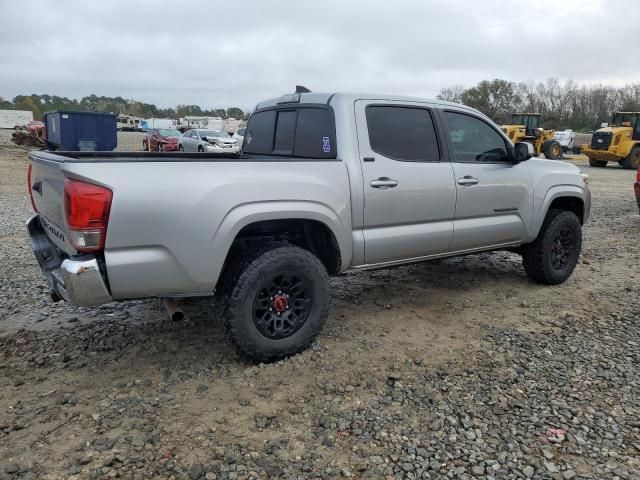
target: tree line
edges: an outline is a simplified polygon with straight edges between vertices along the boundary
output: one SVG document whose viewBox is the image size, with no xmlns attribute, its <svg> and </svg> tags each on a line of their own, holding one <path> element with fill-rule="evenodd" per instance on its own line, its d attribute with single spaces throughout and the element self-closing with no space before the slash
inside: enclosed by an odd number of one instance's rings
<svg viewBox="0 0 640 480">
<path fill-rule="evenodd" d="M 248 113 L 237 107 L 214 109 L 203 109 L 197 105 L 178 105 L 174 108 L 159 108 L 155 105 L 121 97 L 114 97 L 98 96 L 94 94 L 84 97 L 79 100 L 47 94 L 34 94 L 30 95 L 19 95 L 10 100 L 0 97 L 0 109 L 23 110 L 33 111 L 34 119 L 41 120 L 45 112 L 56 110 L 68 110 L 98 112 L 103 112 L 132 115 L 144 118 L 158 117 L 163 118 L 178 118 L 186 116 L 204 116 L 243 119 L 248 118 Z"/>
<path fill-rule="evenodd" d="M 562 81 L 555 78 L 550 78 L 543 82 L 512 82 L 502 79 L 484 80 L 469 89 L 459 85 L 441 89 L 437 98 L 464 104 L 477 109 L 500 124 L 508 123 L 512 112 L 542 113 L 541 125 L 546 128 L 561 129 L 569 128 L 578 131 L 589 131 L 599 128 L 601 123 L 609 122 L 613 111 L 640 111 L 640 82 L 622 87 L 616 87 L 605 85 L 579 85 L 572 80 Z"/>
</svg>

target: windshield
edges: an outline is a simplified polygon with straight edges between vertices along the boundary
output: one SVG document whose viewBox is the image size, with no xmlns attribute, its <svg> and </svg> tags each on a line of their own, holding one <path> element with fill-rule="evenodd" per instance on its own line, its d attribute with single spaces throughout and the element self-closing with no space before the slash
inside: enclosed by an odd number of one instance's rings
<svg viewBox="0 0 640 480">
<path fill-rule="evenodd" d="M 200 137 L 212 137 L 225 138 L 229 138 L 229 135 L 226 133 L 221 131 L 209 130 L 200 130 L 199 133 Z"/>
<path fill-rule="evenodd" d="M 533 128 L 537 128 L 539 123 L 539 117 L 535 116 L 514 114 L 512 117 L 512 124 L 517 125 L 524 125 L 528 128 L 532 129 Z"/>
<path fill-rule="evenodd" d="M 181 136 L 181 133 L 179 131 L 175 130 L 166 130 L 162 129 L 164 130 L 159 130 L 159 134 L 164 137 L 177 137 Z"/>
<path fill-rule="evenodd" d="M 620 126 L 624 123 L 628 123 L 632 127 L 635 123 L 637 115 L 635 114 L 623 114 L 617 113 L 613 115 L 612 121 L 612 125 L 616 126 Z"/>
</svg>

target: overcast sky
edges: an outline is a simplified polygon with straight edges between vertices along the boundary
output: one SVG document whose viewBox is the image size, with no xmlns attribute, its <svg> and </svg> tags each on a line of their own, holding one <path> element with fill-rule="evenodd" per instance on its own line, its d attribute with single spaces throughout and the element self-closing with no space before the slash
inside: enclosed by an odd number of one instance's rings
<svg viewBox="0 0 640 480">
<path fill-rule="evenodd" d="M 257 101 L 292 91 L 297 83 L 316 91 L 353 91 L 391 93 L 432 97 L 443 87 L 459 84 L 469 87 L 483 79 L 502 78 L 515 81 L 571 78 L 581 83 L 606 83 L 617 85 L 640 81 L 640 0 L 535 0 L 531 1 L 493 0 L 292 1 L 276 0 L 206 1 L 68 0 L 3 0 L 0 4 L 0 97 L 11 98 L 19 94 L 46 93 L 77 98 L 90 94 L 135 98 L 164 107 L 194 103 L 206 108 L 237 106 L 251 110 Z"/>
</svg>

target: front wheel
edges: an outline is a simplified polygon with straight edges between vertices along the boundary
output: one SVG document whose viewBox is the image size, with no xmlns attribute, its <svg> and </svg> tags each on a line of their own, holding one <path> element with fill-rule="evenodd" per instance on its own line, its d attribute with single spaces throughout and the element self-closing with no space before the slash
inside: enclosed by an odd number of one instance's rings
<svg viewBox="0 0 640 480">
<path fill-rule="evenodd" d="M 198 146 L 198 152 L 202 153 L 204 152 L 204 148 L 202 146 Z"/>
<path fill-rule="evenodd" d="M 632 149 L 628 156 L 622 161 L 621 166 L 626 169 L 637 169 L 640 165 L 640 146 L 636 145 Z"/>
<path fill-rule="evenodd" d="M 183 145 L 179 145 L 179 146 L 178 148 L 181 153 L 182 151 L 183 153 L 184 149 Z"/>
<path fill-rule="evenodd" d="M 308 347 L 321 330 L 328 314 L 329 304 L 328 275 L 324 266 L 314 254 L 302 248 L 286 244 L 281 246 L 260 247 L 227 264 L 218 290 L 224 303 L 223 311 L 224 325 L 227 335 L 240 353 L 254 361 L 268 362 L 277 360 L 300 352 Z"/>
<path fill-rule="evenodd" d="M 553 209 L 548 212 L 540 231 L 534 242 L 523 247 L 522 251 L 524 269 L 528 276 L 533 280 L 540 283 L 551 285 L 560 284 L 568 279 L 576 267 L 581 250 L 582 242 L 582 231 L 580 222 L 576 214 L 570 211 Z"/>
<path fill-rule="evenodd" d="M 560 159 L 562 155 L 562 148 L 559 142 L 555 140 L 551 140 L 544 142 L 542 149 L 545 157 L 545 158 L 555 160 Z"/>
</svg>

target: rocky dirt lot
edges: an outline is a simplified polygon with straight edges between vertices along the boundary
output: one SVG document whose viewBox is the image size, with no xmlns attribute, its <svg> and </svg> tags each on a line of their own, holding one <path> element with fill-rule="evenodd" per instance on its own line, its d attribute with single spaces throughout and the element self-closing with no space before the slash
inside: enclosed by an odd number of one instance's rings
<svg viewBox="0 0 640 480">
<path fill-rule="evenodd" d="M 89 309 L 49 303 L 44 281 L 30 251 L 22 222 L 31 214 L 25 183 L 27 160 L 25 151 L 1 146 L 0 155 L 0 478 L 248 479 L 253 478 L 312 479 L 320 478 L 423 479 L 627 479 L 640 478 L 640 243 L 640 219 L 632 192 L 633 172 L 614 167 L 596 170 L 577 162 L 591 176 L 594 199 L 592 218 L 585 230 L 584 256 L 569 282 L 557 287 L 536 286 L 527 279 L 516 254 L 500 252 L 344 276 L 332 280 L 333 306 L 324 332 L 310 350 L 291 359 L 267 365 L 244 364 L 223 338 L 220 322 L 211 316 L 209 300 L 190 301 L 185 307 L 189 320 L 178 323 L 168 321 L 159 300 L 133 301 Z"/>
</svg>

